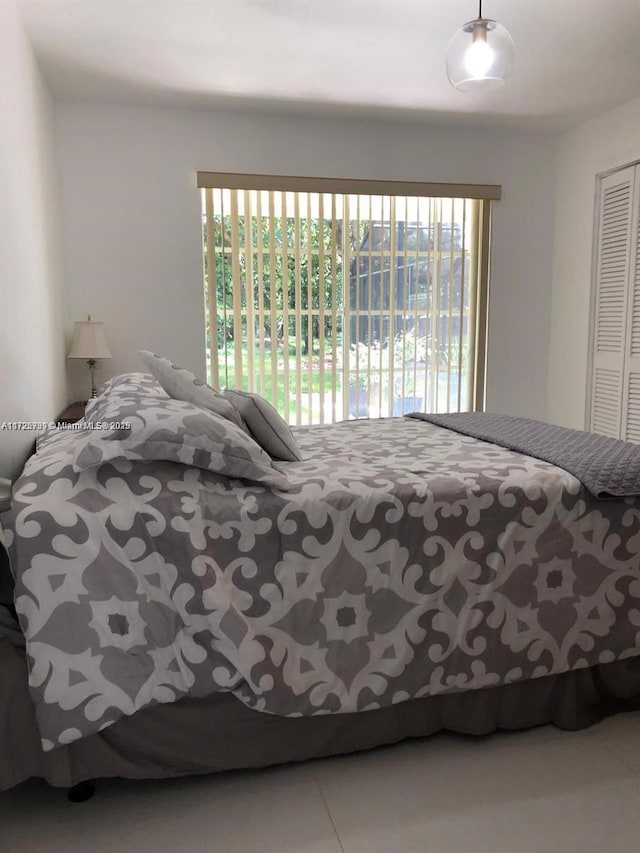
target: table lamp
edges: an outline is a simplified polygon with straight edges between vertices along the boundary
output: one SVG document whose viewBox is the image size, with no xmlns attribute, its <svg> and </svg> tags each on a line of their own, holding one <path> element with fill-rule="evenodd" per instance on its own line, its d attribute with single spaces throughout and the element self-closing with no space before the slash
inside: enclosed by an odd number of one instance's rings
<svg viewBox="0 0 640 853">
<path fill-rule="evenodd" d="M 89 367 L 91 378 L 91 398 L 97 397 L 95 381 L 96 360 L 111 358 L 111 353 L 108 346 L 103 323 L 92 321 L 89 314 L 87 321 L 75 321 L 74 335 L 72 344 L 67 357 L 71 359 L 85 359 Z"/>
</svg>

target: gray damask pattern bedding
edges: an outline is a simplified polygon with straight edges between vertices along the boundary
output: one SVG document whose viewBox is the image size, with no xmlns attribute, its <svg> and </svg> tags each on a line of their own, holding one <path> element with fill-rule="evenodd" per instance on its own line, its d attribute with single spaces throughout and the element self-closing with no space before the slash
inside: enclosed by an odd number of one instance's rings
<svg viewBox="0 0 640 853">
<path fill-rule="evenodd" d="M 76 435 L 62 434 L 43 444 L 15 486 L 13 510 L 3 520 L 17 583 L 17 607 L 27 641 L 30 686 L 45 749 L 76 740 L 146 706 L 228 690 L 253 709 L 288 716 L 369 710 L 417 697 L 502 684 L 638 655 L 640 651 L 640 503 L 636 500 L 596 501 L 571 474 L 546 463 L 414 419 L 357 422 L 294 430 L 304 461 L 279 464 L 290 481 L 286 492 L 173 463 L 116 461 L 76 474 L 71 467 Z"/>
<path fill-rule="evenodd" d="M 76 436 L 72 465 L 74 471 L 79 472 L 119 459 L 145 462 L 158 461 L 169 461 L 197 467 L 227 476 L 245 479 L 284 489 L 288 486 L 286 475 L 273 467 L 271 459 L 252 437 L 232 421 L 214 412 L 184 401 L 167 398 L 143 397 L 134 401 L 124 398 L 111 405 L 109 418 L 88 424 L 88 428 Z M 64 436 L 52 435 L 44 439 L 51 454 L 53 446 L 62 439 L 63 454 L 66 447 Z"/>
</svg>

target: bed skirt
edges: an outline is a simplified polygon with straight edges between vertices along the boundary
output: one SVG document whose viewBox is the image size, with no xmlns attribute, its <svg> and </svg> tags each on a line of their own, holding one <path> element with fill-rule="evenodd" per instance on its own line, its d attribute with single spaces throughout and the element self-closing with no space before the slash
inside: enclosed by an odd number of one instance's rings
<svg viewBox="0 0 640 853">
<path fill-rule="evenodd" d="M 103 731 L 47 753 L 42 752 L 31 701 L 27 689 L 24 652 L 0 640 L 0 790 L 10 788 L 31 777 L 40 777 L 56 787 L 70 787 L 84 780 L 108 777 L 163 778 L 265 766 L 351 752 L 445 731 L 481 736 L 497 730 L 523 729 L 549 723 L 571 730 L 584 728 L 617 711 L 640 709 L 640 657 L 628 660 L 502 686 L 409 701 L 383 709 L 359 713 L 287 718 L 252 711 L 230 694 L 215 694 L 205 699 L 187 699 L 142 710 L 132 717 L 123 718 Z"/>
</svg>

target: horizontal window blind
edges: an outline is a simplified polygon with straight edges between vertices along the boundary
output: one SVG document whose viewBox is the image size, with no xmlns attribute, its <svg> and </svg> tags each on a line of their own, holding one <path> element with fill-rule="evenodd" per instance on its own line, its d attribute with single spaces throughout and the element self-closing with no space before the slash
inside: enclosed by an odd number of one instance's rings
<svg viewBox="0 0 640 853">
<path fill-rule="evenodd" d="M 452 411 L 482 408 L 484 392 L 484 359 L 490 206 L 487 199 L 309 191 L 220 186 L 203 188 L 203 230 L 209 376 L 211 384 L 255 391 L 268 398 L 290 424 L 327 423 L 354 417 L 391 416 L 416 411 Z"/>
</svg>

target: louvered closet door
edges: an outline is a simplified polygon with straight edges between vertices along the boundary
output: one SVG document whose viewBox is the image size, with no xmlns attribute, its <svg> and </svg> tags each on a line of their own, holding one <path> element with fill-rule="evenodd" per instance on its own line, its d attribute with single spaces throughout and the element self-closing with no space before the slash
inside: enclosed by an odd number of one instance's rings
<svg viewBox="0 0 640 853">
<path fill-rule="evenodd" d="M 631 167 L 613 174 L 602 180 L 599 222 L 593 368 L 590 431 L 613 437 L 621 437 L 623 424 L 623 392 L 625 375 L 626 323 L 629 297 L 630 247 L 632 229 L 635 168 Z M 640 325 L 635 335 L 640 334 Z M 640 337 L 637 344 L 640 348 Z"/>
<path fill-rule="evenodd" d="M 640 443 L 640 168 L 635 166 L 635 182 L 632 189 L 634 200 L 631 222 L 631 237 L 629 267 L 629 289 L 627 303 L 627 325 L 621 437 L 629 441 Z"/>
</svg>

